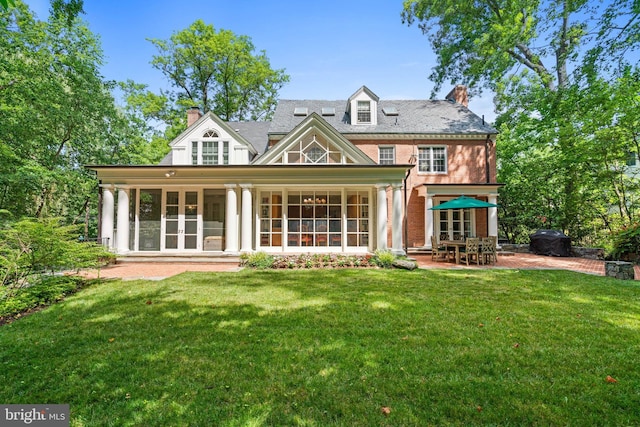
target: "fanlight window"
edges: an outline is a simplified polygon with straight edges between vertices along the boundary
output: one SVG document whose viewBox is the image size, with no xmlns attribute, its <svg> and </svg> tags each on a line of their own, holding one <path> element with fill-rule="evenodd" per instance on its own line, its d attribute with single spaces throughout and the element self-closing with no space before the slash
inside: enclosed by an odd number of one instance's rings
<svg viewBox="0 0 640 427">
<path fill-rule="evenodd" d="M 218 136 L 218 135 L 215 131 L 211 130 L 208 130 L 203 134 L 203 138 L 217 138 Z"/>
<path fill-rule="evenodd" d="M 314 134 L 302 138 L 292 146 L 283 159 L 284 162 L 291 164 L 297 164 L 301 163 L 312 164 L 331 164 L 352 163 L 352 161 L 344 156 L 342 150 Z"/>
</svg>

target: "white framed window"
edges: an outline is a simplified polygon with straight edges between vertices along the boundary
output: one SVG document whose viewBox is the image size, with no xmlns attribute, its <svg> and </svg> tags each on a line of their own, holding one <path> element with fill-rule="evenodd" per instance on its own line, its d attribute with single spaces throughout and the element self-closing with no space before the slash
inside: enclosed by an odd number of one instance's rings
<svg viewBox="0 0 640 427">
<path fill-rule="evenodd" d="M 229 141 L 223 141 L 223 164 L 228 165 L 229 163 Z"/>
<path fill-rule="evenodd" d="M 424 173 L 447 173 L 447 155 L 445 146 L 425 146 L 423 147 L 419 147 L 418 152 L 418 171 Z"/>
<path fill-rule="evenodd" d="M 197 141 L 192 141 L 191 144 L 191 164 L 193 165 L 197 165 L 198 163 L 199 142 Z"/>
<path fill-rule="evenodd" d="M 379 146 L 379 164 L 384 164 L 388 165 L 395 164 L 395 146 Z"/>
<path fill-rule="evenodd" d="M 202 165 L 213 165 L 218 164 L 218 141 L 202 141 Z"/>
<path fill-rule="evenodd" d="M 229 164 L 229 153 L 230 145 L 229 141 L 220 141 L 218 133 L 212 130 L 208 130 L 203 133 L 201 140 L 191 141 L 191 165 L 208 165 Z"/>
<path fill-rule="evenodd" d="M 290 149 L 285 155 L 286 163 L 292 164 L 299 163 L 322 164 L 339 164 L 344 163 L 342 153 L 338 147 L 328 142 L 323 138 L 314 134 L 308 135 L 302 138 L 296 143 L 292 145 Z"/>
<path fill-rule="evenodd" d="M 371 101 L 357 101 L 357 124 L 371 124 Z"/>
</svg>

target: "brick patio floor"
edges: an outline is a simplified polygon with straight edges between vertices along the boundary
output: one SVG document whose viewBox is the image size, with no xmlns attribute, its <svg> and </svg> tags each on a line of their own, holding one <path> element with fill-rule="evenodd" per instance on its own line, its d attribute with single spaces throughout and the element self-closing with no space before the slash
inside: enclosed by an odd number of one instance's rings
<svg viewBox="0 0 640 427">
<path fill-rule="evenodd" d="M 584 258 L 570 257 L 553 257 L 530 254 L 523 254 L 518 253 L 511 255 L 498 255 L 498 262 L 494 265 L 478 266 L 474 264 L 467 266 L 466 264 L 456 265 L 450 262 L 442 261 L 432 261 L 430 255 L 417 255 L 412 258 L 416 258 L 420 268 L 457 268 L 480 269 L 494 268 L 511 269 L 560 269 L 604 276 L 605 272 L 604 261 Z M 640 279 L 640 266 L 634 266 L 636 280 Z"/>
<path fill-rule="evenodd" d="M 475 264 L 468 266 L 466 264 L 456 265 L 450 262 L 440 261 L 431 261 L 431 255 L 411 255 L 412 258 L 416 259 L 420 268 L 429 269 L 439 268 L 448 269 L 488 269 L 492 268 L 503 269 L 559 269 L 570 270 L 589 274 L 604 275 L 604 261 L 570 257 L 566 258 L 542 256 L 530 254 L 516 254 L 510 255 L 498 256 L 497 265 L 477 266 Z M 135 279 L 161 279 L 188 271 L 199 272 L 232 272 L 241 270 L 237 264 L 231 262 L 219 263 L 196 262 L 192 263 L 176 262 L 128 262 L 117 264 L 97 270 L 88 270 L 81 273 L 88 277 L 119 278 L 130 280 Z M 635 266 L 635 276 L 636 280 L 640 279 L 640 266 Z"/>
</svg>

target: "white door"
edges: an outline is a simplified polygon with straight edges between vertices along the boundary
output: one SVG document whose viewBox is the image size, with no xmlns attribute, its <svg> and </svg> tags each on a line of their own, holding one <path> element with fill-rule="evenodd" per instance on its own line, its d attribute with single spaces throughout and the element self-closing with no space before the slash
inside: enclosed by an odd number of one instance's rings
<svg viewBox="0 0 640 427">
<path fill-rule="evenodd" d="M 473 227 L 472 209 L 445 209 L 443 210 L 437 210 L 438 220 L 436 223 L 438 228 L 436 231 L 440 241 L 443 240 L 444 235 L 450 240 L 460 236 L 469 237 L 476 233 L 472 233 Z M 440 200 L 438 204 L 446 202 L 448 200 Z"/>
<path fill-rule="evenodd" d="M 199 191 L 175 190 L 165 190 L 164 217 L 164 232 L 163 241 L 165 250 L 196 250 L 200 249 L 199 245 L 201 228 L 199 224 L 199 218 L 200 196 Z"/>
</svg>

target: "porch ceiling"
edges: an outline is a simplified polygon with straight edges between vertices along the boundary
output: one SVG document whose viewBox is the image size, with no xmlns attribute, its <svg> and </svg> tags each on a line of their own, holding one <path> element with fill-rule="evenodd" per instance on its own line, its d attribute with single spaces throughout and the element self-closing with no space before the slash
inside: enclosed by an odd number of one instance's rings
<svg viewBox="0 0 640 427">
<path fill-rule="evenodd" d="M 464 184 L 424 184 L 419 186 L 418 191 L 418 196 L 425 197 L 428 195 L 434 196 L 449 195 L 485 195 L 497 194 L 500 187 L 504 186 L 504 184 L 498 183 L 475 184 L 469 183 Z"/>
<path fill-rule="evenodd" d="M 88 165 L 87 169 L 95 171 L 99 180 L 104 184 L 171 186 L 243 184 L 266 185 L 372 185 L 380 183 L 397 183 L 403 180 L 408 170 L 415 165 L 308 165 L 286 165 L 238 166 L 234 165 L 216 166 L 134 166 Z"/>
</svg>

